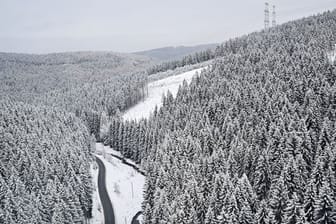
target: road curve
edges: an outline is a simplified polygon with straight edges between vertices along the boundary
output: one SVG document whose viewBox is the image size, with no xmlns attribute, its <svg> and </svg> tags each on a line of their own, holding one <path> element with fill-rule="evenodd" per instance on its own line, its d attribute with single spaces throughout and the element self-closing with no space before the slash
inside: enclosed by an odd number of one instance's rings
<svg viewBox="0 0 336 224">
<path fill-rule="evenodd" d="M 115 224 L 115 220 L 114 213 L 111 201 L 107 192 L 106 187 L 106 179 L 105 181 L 106 174 L 106 170 L 104 165 L 102 161 L 96 156 L 96 161 L 99 167 L 98 182 L 98 187 L 100 199 L 103 207 L 105 224 Z"/>
<path fill-rule="evenodd" d="M 143 213 L 140 211 L 136 213 L 136 214 L 132 219 L 131 224 L 140 224 L 138 220 L 137 221 L 138 217 Z"/>
</svg>

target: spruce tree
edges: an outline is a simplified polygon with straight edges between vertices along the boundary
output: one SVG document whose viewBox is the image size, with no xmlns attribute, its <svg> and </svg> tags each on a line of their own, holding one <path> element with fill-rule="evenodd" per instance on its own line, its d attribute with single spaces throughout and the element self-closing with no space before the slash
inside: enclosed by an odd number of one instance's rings
<svg viewBox="0 0 336 224">
<path fill-rule="evenodd" d="M 320 191 L 315 200 L 314 212 L 313 221 L 314 219 L 314 224 L 329 224 L 336 223 L 336 205 L 334 199 L 332 198 L 333 192 L 331 188 L 330 189 L 330 184 L 325 180 L 324 180 L 321 187 Z"/>
</svg>

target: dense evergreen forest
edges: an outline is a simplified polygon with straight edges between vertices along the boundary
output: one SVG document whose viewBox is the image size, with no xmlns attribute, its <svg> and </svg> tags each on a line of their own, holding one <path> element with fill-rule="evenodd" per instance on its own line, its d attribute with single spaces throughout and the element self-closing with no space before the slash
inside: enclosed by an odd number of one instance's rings
<svg viewBox="0 0 336 224">
<path fill-rule="evenodd" d="M 175 100 L 169 92 L 163 99 L 163 106 L 155 111 L 150 119 L 137 122 L 122 122 L 116 118 L 111 124 L 109 134 L 105 142 L 142 165 L 147 171 L 147 176 L 143 202 L 144 224 L 171 223 L 187 224 L 250 223 L 292 224 L 297 223 L 331 224 L 336 222 L 336 66 L 329 63 L 326 53 L 334 46 L 336 34 L 336 10 L 284 24 L 271 29 L 258 32 L 225 42 L 215 50 L 215 61 L 209 69 L 193 79 L 189 86 L 186 82 L 181 86 Z"/>
<path fill-rule="evenodd" d="M 52 223 L 58 224 L 65 223 L 84 223 L 86 219 L 91 217 L 92 203 L 92 182 L 89 169 L 91 158 L 91 146 L 90 137 L 85 126 L 73 115 L 46 107 L 36 107 L 3 99 L 0 103 L 0 217 L 0 223 L 12 224 L 23 223 L 47 224 Z"/>
<path fill-rule="evenodd" d="M 85 121 L 91 133 L 95 134 L 96 138 L 99 138 L 99 130 L 101 115 L 103 112 L 108 116 L 116 115 L 119 111 L 123 111 L 132 106 L 145 96 L 145 89 L 147 82 L 147 76 L 144 71 L 152 63 L 149 59 L 142 56 L 118 54 L 114 53 L 79 52 L 77 53 L 63 53 L 43 55 L 32 55 L 20 54 L 0 53 L 0 94 L 9 97 L 13 100 L 17 100 L 36 105 L 45 105 L 60 108 L 76 114 L 80 118 Z"/>
<path fill-rule="evenodd" d="M 99 137 L 100 124 L 102 119 L 119 113 L 132 105 L 145 96 L 145 88 L 147 81 L 146 73 L 140 71 L 148 67 L 152 63 L 145 57 L 104 53 L 80 52 L 44 55 L 33 55 L 0 53 L 0 207 L 0 223 L 12 224 L 23 223 L 42 224 L 87 223 L 88 219 L 92 217 L 92 179 L 90 175 L 90 164 L 92 160 L 92 146 Z"/>
</svg>

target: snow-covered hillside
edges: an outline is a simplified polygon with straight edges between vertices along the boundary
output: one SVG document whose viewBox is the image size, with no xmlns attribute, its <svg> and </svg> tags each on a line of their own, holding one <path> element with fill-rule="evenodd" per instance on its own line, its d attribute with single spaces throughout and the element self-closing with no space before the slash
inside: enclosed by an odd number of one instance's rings
<svg viewBox="0 0 336 224">
<path fill-rule="evenodd" d="M 120 160 L 109 155 L 110 152 L 114 152 L 110 147 L 97 143 L 96 145 L 96 149 L 98 153 L 103 154 L 99 157 L 103 162 L 106 169 L 106 187 L 111 200 L 115 215 L 116 223 L 117 224 L 131 223 L 133 216 L 139 211 L 141 211 L 141 204 L 143 200 L 143 189 L 145 181 L 145 177 L 136 171 L 131 167 L 127 165 L 122 163 Z M 119 152 L 115 152 L 116 155 Z"/>
<path fill-rule="evenodd" d="M 148 118 L 151 112 L 153 112 L 156 105 L 160 106 L 162 104 L 161 100 L 163 94 L 167 93 L 168 89 L 172 93 L 175 98 L 178 90 L 179 85 L 183 84 L 183 80 L 185 80 L 189 83 L 192 79 L 192 78 L 196 73 L 200 73 L 200 72 L 207 67 L 203 67 L 186 72 L 178 75 L 172 76 L 156 81 L 149 83 L 148 88 L 148 95 L 146 99 L 128 110 L 123 116 L 123 120 L 130 120 L 134 119 L 138 120 L 142 118 Z"/>
<path fill-rule="evenodd" d="M 112 154 L 121 157 L 121 154 L 108 146 L 104 146 L 100 143 L 96 143 L 96 153 L 99 154 L 99 157 L 103 162 L 106 168 L 106 187 L 111 200 L 115 215 L 116 223 L 119 224 L 130 223 L 134 215 L 141 210 L 141 204 L 143 200 L 143 188 L 144 190 L 145 177 L 136 171 L 131 167 L 123 163 L 118 159 L 110 155 Z M 209 66 L 204 66 L 204 67 L 196 69 L 176 75 L 170 76 L 166 78 L 151 82 L 148 86 L 148 95 L 146 99 L 127 111 L 123 116 L 123 120 L 130 120 L 135 119 L 148 118 L 153 111 L 156 105 L 161 106 L 162 95 L 166 93 L 169 90 L 175 98 L 179 87 L 185 79 L 189 84 L 195 74 L 200 74 L 202 70 Z M 133 162 L 127 159 L 127 162 L 131 163 Z"/>
</svg>

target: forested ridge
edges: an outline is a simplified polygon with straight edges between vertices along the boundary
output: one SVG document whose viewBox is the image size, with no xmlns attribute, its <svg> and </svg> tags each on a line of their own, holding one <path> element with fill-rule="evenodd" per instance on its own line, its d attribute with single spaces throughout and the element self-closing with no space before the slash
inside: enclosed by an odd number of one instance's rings
<svg viewBox="0 0 336 224">
<path fill-rule="evenodd" d="M 189 55 L 211 49 L 214 49 L 218 44 L 213 43 L 215 44 L 204 44 L 193 46 L 185 46 L 167 47 L 159 48 L 148 50 L 137 52 L 133 54 L 147 56 L 157 61 L 167 61 L 165 62 L 172 61 L 177 61 Z"/>
<path fill-rule="evenodd" d="M 105 142 L 142 165 L 147 172 L 143 206 L 144 220 L 145 224 L 170 223 L 188 224 L 247 223 L 306 223 L 327 224 L 336 222 L 336 66 L 329 63 L 326 53 L 335 45 L 336 27 L 336 10 L 287 23 L 268 30 L 254 33 L 226 42 L 215 50 L 216 60 L 209 69 L 193 79 L 189 86 L 186 82 L 181 86 L 175 99 L 169 92 L 163 99 L 163 106 L 154 112 L 150 119 L 137 122 L 121 122 L 117 119 L 111 124 L 109 134 Z"/>
<path fill-rule="evenodd" d="M 146 72 L 149 76 L 160 72 L 164 72 L 170 70 L 174 70 L 180 67 L 183 67 L 188 65 L 192 65 L 208 61 L 214 58 L 215 57 L 214 50 L 210 49 L 206 49 L 208 50 L 205 50 L 184 56 L 181 60 L 174 60 L 160 63 L 152 66 L 148 68 Z"/>
</svg>

